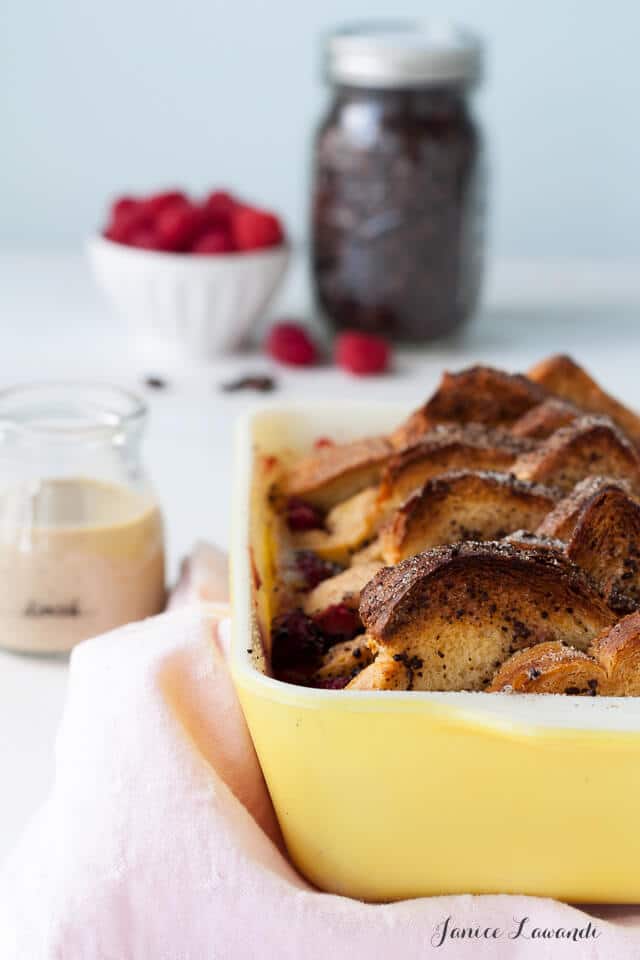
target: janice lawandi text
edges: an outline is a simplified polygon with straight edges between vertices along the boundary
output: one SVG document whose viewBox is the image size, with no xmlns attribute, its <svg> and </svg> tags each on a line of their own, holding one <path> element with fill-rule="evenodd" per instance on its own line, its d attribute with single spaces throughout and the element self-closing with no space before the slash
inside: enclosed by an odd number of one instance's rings
<svg viewBox="0 0 640 960">
<path fill-rule="evenodd" d="M 458 924 L 453 916 L 447 916 L 434 929 L 431 939 L 431 946 L 438 948 L 465 940 L 470 941 L 526 940 L 543 942 L 558 941 L 572 942 L 578 944 L 597 939 L 601 935 L 596 926 L 590 921 L 583 926 L 567 927 L 547 927 L 538 925 L 533 918 L 526 916 L 514 918 L 511 928 L 502 928 L 488 924 L 466 925 Z"/>
</svg>

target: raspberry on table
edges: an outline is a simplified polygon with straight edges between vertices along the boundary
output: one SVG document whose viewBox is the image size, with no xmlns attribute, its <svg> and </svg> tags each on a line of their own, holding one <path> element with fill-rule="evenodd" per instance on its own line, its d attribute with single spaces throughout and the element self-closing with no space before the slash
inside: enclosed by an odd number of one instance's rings
<svg viewBox="0 0 640 960">
<path fill-rule="evenodd" d="M 383 373 L 388 368 L 391 356 L 390 344 L 385 338 L 371 334 L 366 334 L 355 331 L 345 331 L 336 337 L 335 348 L 335 359 L 337 364 L 344 369 L 357 375 L 367 375 Z"/>
<path fill-rule="evenodd" d="M 308 332 L 300 325 L 293 323 L 277 323 L 270 330 L 265 344 L 266 350 L 272 358 L 281 363 L 294 366 L 309 366 L 315 363 L 317 354 L 315 345 Z"/>
</svg>

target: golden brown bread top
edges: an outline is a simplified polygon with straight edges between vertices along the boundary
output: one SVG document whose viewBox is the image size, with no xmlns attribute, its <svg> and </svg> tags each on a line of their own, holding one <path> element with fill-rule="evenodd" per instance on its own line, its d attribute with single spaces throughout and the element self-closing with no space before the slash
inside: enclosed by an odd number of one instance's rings
<svg viewBox="0 0 640 960">
<path fill-rule="evenodd" d="M 565 544 L 562 540 L 541 534 L 537 531 L 532 532 L 532 530 L 520 529 L 508 534 L 503 541 L 517 548 L 524 548 L 532 550 L 545 551 L 555 553 L 561 557 L 565 555 Z"/>
<path fill-rule="evenodd" d="M 609 630 L 604 632 L 593 641 L 590 652 L 606 670 L 608 678 L 606 693 L 613 696 L 640 696 L 640 612 L 634 612 L 624 618 Z"/>
<path fill-rule="evenodd" d="M 624 491 L 613 485 L 608 485 L 590 497 L 581 510 L 566 545 L 566 556 L 590 575 L 611 607 L 620 612 L 628 612 L 637 608 L 640 603 L 640 505 Z"/>
<path fill-rule="evenodd" d="M 526 412 L 512 425 L 511 430 L 514 436 L 536 439 L 545 439 L 561 427 L 568 425 L 581 415 L 580 411 L 574 406 L 557 398 L 549 398 Z"/>
<path fill-rule="evenodd" d="M 459 623 L 467 615 L 495 616 L 497 603 L 512 611 L 504 622 L 515 638 L 527 639 L 538 631 L 549 632 L 555 615 L 562 610 L 579 619 L 585 633 L 593 635 L 614 621 L 614 616 L 587 577 L 570 561 L 551 550 L 534 550 L 494 541 L 485 543 L 469 542 L 438 547 L 403 561 L 394 567 L 384 567 L 365 587 L 361 594 L 360 615 L 368 635 L 379 643 L 385 643 L 412 621 L 428 619 L 433 612 Z M 535 621 L 530 623 L 518 613 L 525 605 L 539 608 Z M 459 605 L 466 594 L 464 605 Z"/>
<path fill-rule="evenodd" d="M 401 447 L 414 442 L 432 426 L 439 423 L 480 423 L 489 426 L 510 425 L 532 407 L 546 399 L 546 391 L 520 374 L 510 374 L 488 366 L 476 365 L 455 373 L 445 371 L 436 391 L 426 403 L 413 414 L 392 436 L 395 447 Z"/>
<path fill-rule="evenodd" d="M 528 372 L 529 378 L 550 392 L 586 411 L 604 414 L 612 419 L 631 439 L 636 444 L 640 444 L 640 417 L 601 388 L 595 380 L 568 355 L 556 355 L 545 359 L 532 367 Z"/>
<path fill-rule="evenodd" d="M 506 471 L 521 454 L 534 448 L 533 441 L 514 437 L 505 430 L 487 428 L 477 424 L 469 424 L 464 426 L 444 425 L 433 428 L 417 443 L 397 453 L 390 458 L 383 472 L 380 488 L 380 504 L 399 504 L 432 477 L 442 473 L 464 468 L 470 469 Z"/>
<path fill-rule="evenodd" d="M 536 531 L 539 535 L 566 541 L 570 538 L 580 514 L 590 503 L 604 491 L 620 491 L 625 494 L 630 494 L 630 486 L 624 479 L 596 475 L 585 478 L 576 485 L 567 496 L 563 497 L 547 515 Z"/>
<path fill-rule="evenodd" d="M 640 696 L 640 612 L 635 612 L 601 633 L 590 645 L 588 654 L 559 643 L 538 644 L 515 654 L 499 668 L 486 692 L 544 693 L 578 695 Z"/>
<path fill-rule="evenodd" d="M 513 475 L 488 471 L 448 471 L 431 479 L 400 506 L 380 535 L 383 558 L 386 563 L 392 564 L 437 545 L 467 540 L 495 540 L 523 526 L 533 530 L 552 508 L 558 495 L 548 487 L 517 480 Z"/>
<path fill-rule="evenodd" d="M 513 466 L 513 473 L 520 479 L 551 484 L 566 492 L 572 489 L 576 483 L 590 475 L 607 475 L 628 480 L 634 490 L 640 490 L 640 456 L 634 447 L 609 419 L 603 417 L 585 416 L 558 430 L 535 449 L 518 457 Z"/>
<path fill-rule="evenodd" d="M 542 693 L 595 696 L 607 689 L 607 673 L 601 664 L 583 652 L 558 642 L 549 642 L 536 645 L 516 653 L 501 665 L 486 692 L 533 693 Z"/>
<path fill-rule="evenodd" d="M 328 508 L 378 481 L 382 468 L 392 452 L 390 441 L 384 437 L 377 436 L 342 444 L 325 447 L 299 460 L 286 472 L 278 486 L 278 492 L 285 496 L 296 496 L 321 507 Z"/>
</svg>

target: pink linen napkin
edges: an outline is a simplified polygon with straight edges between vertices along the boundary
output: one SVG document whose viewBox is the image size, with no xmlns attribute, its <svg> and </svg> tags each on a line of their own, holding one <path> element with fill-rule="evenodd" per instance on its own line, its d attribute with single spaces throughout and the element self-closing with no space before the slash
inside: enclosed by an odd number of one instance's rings
<svg viewBox="0 0 640 960">
<path fill-rule="evenodd" d="M 217 579 L 225 567 L 205 546 L 188 566 L 169 613 L 116 631 L 80 645 L 72 655 L 68 700 L 56 747 L 56 777 L 51 793 L 0 873 L 0 960 L 271 960 L 337 960 L 438 957 L 511 958 L 640 958 L 640 913 L 634 908 L 588 908 L 588 912 L 546 899 L 502 896 L 428 898 L 386 905 L 371 905 L 315 891 L 288 863 L 274 813 L 226 665 L 224 643 L 229 631 L 226 605 L 202 600 L 220 596 Z"/>
</svg>

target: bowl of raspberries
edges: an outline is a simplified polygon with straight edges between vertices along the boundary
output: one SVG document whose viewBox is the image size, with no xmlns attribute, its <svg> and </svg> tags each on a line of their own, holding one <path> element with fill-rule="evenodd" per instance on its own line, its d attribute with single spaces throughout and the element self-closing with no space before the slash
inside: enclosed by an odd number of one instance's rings
<svg viewBox="0 0 640 960">
<path fill-rule="evenodd" d="M 196 200 L 175 189 L 142 197 L 121 196 L 112 203 L 105 228 L 89 240 L 89 255 L 97 281 L 117 309 L 129 321 L 146 354 L 161 352 L 167 361 L 178 359 L 205 360 L 217 355 L 245 346 L 281 284 L 290 256 L 283 225 L 276 214 L 250 204 L 221 189 Z"/>
</svg>

